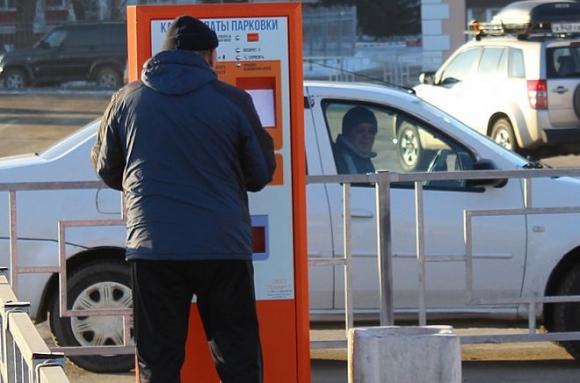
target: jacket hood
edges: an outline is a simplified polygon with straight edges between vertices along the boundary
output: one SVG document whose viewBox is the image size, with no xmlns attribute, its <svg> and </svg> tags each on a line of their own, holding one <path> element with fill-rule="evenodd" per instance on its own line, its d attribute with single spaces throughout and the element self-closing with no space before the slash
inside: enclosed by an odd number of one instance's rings
<svg viewBox="0 0 580 383">
<path fill-rule="evenodd" d="M 200 55 L 191 51 L 181 50 L 167 50 L 157 54 L 145 63 L 142 72 L 141 79 L 144 85 L 158 92 L 173 95 L 180 95 L 189 93 L 217 79 L 215 72 Z"/>
</svg>

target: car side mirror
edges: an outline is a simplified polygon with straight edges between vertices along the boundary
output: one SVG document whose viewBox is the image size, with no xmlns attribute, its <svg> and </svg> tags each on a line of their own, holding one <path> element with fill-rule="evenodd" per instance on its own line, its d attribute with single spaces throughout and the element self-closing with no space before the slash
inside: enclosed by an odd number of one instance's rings
<svg viewBox="0 0 580 383">
<path fill-rule="evenodd" d="M 429 85 L 433 85 L 435 82 L 435 72 L 431 71 L 427 71 L 429 72 L 424 72 L 420 73 L 419 78 L 419 82 L 422 84 Z"/>
<path fill-rule="evenodd" d="M 475 179 L 467 180 L 467 186 L 472 188 L 491 187 L 500 188 L 506 185 L 508 180 L 507 178 L 502 178 L 498 179 Z M 497 170 L 495 163 L 491 160 L 487 159 L 478 159 L 473 165 L 473 171 Z"/>
</svg>

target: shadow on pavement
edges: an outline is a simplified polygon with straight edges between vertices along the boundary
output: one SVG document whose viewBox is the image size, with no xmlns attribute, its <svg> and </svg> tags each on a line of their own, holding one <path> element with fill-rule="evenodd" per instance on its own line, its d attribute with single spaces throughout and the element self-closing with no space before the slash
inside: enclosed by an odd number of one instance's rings
<svg viewBox="0 0 580 383">
<path fill-rule="evenodd" d="M 466 361 L 462 363 L 462 383 L 571 383 L 580 381 L 580 363 L 570 360 L 550 360 L 548 361 Z M 312 360 L 312 383 L 347 383 L 347 362 L 332 360 Z M 413 382 L 411 376 L 409 382 Z"/>
</svg>

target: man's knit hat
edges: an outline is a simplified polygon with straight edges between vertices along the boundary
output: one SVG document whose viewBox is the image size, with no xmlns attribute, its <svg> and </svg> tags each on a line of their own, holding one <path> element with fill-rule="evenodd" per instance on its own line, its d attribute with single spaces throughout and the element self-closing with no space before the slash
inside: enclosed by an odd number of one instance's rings
<svg viewBox="0 0 580 383">
<path fill-rule="evenodd" d="M 377 128 L 377 120 L 373 112 L 365 107 L 361 106 L 357 106 L 352 108 L 343 116 L 342 125 L 342 133 L 345 135 L 349 135 L 352 129 L 358 125 L 362 123 L 368 123 L 373 125 Z"/>
<path fill-rule="evenodd" d="M 191 16 L 183 15 L 185 16 L 178 16 L 173 22 L 167 31 L 166 37 L 163 46 L 163 50 L 182 49 L 184 50 L 199 51 L 215 49 L 218 45 L 218 39 L 216 33 L 212 30 L 203 22 L 198 19 Z"/>
</svg>

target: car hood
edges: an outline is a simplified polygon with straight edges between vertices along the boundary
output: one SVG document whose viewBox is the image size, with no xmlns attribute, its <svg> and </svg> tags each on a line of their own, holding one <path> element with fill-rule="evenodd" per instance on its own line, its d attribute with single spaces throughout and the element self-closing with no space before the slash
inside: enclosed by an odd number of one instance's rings
<svg viewBox="0 0 580 383">
<path fill-rule="evenodd" d="M 19 168 L 26 166 L 30 166 L 44 163 L 47 161 L 33 153 L 29 153 L 31 154 L 26 154 L 14 156 L 6 157 L 0 157 L 0 170 L 6 169 Z"/>
<path fill-rule="evenodd" d="M 39 56 L 46 50 L 34 48 L 22 48 L 20 49 L 16 49 L 11 51 L 4 54 L 3 61 L 7 63 L 18 62 L 22 62 Z"/>
</svg>

